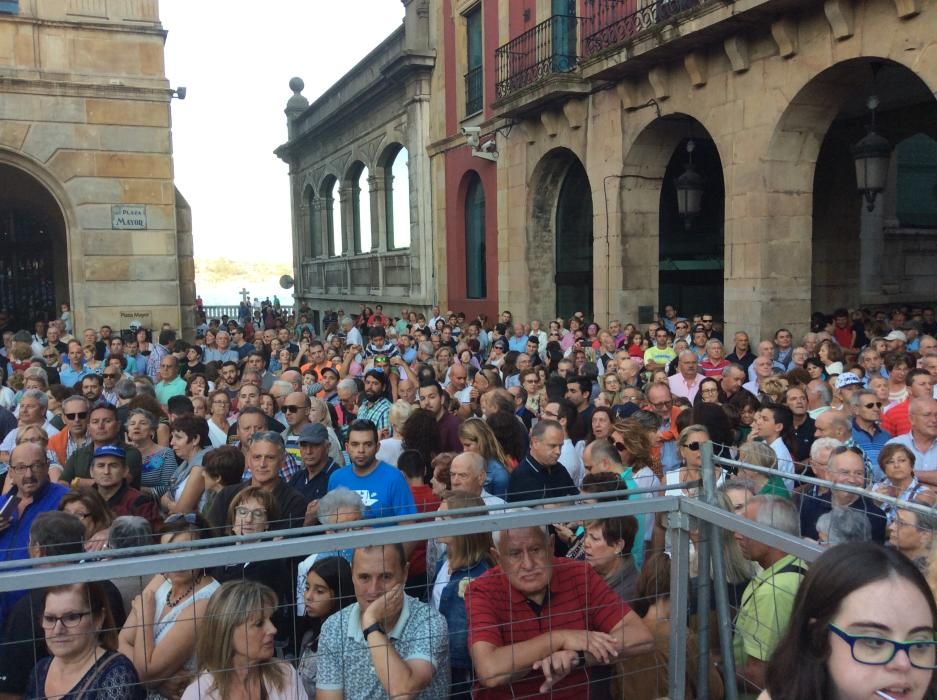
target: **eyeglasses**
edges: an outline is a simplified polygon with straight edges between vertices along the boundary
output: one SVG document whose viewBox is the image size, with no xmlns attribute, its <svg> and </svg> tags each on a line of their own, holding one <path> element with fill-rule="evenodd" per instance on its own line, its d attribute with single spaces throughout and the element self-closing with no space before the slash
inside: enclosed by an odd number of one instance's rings
<svg viewBox="0 0 937 700">
<path fill-rule="evenodd" d="M 48 469 L 48 464 L 42 463 L 35 463 L 28 465 L 12 465 L 9 467 L 10 471 L 20 474 L 24 474 L 28 471 L 35 473 Z"/>
<path fill-rule="evenodd" d="M 282 410 L 286 413 L 293 413 L 302 410 L 305 406 L 295 405 L 283 405 Z"/>
<path fill-rule="evenodd" d="M 67 413 L 62 414 L 67 418 L 71 420 L 79 420 L 86 419 L 90 412 L 84 411 L 85 412 Z"/>
<path fill-rule="evenodd" d="M 867 665 L 885 665 L 892 661 L 898 651 L 904 651 L 907 655 L 911 665 L 917 668 L 930 670 L 937 668 L 937 641 L 931 640 L 919 640 L 904 642 L 874 636 L 852 635 L 832 624 L 828 624 L 829 629 L 849 645 L 853 659 L 858 662 Z"/>
<path fill-rule="evenodd" d="M 85 611 L 83 612 L 73 612 L 58 616 L 43 614 L 41 620 L 41 624 L 44 629 L 50 630 L 54 629 L 57 623 L 61 622 L 64 627 L 68 629 L 77 627 L 85 616 L 91 615 L 92 611 Z"/>
<path fill-rule="evenodd" d="M 114 379 L 119 378 L 120 375 L 115 373 L 103 373 L 103 377 L 106 378 L 110 378 Z"/>
<path fill-rule="evenodd" d="M 559 416 L 559 415 L 553 412 L 546 411 L 542 411 L 541 413 L 541 417 L 542 417 L 554 420 L 558 420 Z"/>
<path fill-rule="evenodd" d="M 617 441 L 613 443 L 613 444 L 615 448 L 618 452 L 622 452 L 627 450 L 625 444 L 619 441 Z"/>
<path fill-rule="evenodd" d="M 866 409 L 878 408 L 882 408 L 883 404 L 882 402 L 872 402 L 864 404 L 862 404 L 862 407 Z"/>
<path fill-rule="evenodd" d="M 701 321 L 703 323 L 712 323 L 714 319 L 710 318 L 702 318 Z"/>
<path fill-rule="evenodd" d="M 240 506 L 235 509 L 236 516 L 240 518 L 247 518 L 249 517 L 253 520 L 267 520 L 267 514 L 266 510 L 262 508 L 252 509 L 242 506 Z"/>
</svg>

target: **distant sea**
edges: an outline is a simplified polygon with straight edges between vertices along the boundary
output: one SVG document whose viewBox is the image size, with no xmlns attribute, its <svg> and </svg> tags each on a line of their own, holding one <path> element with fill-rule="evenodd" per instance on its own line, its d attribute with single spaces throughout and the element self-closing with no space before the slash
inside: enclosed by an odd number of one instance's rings
<svg viewBox="0 0 937 700">
<path fill-rule="evenodd" d="M 274 279 L 266 283 L 232 282 L 217 282 L 210 285 L 203 285 L 196 282 L 196 293 L 201 296 L 205 306 L 237 305 L 241 300 L 240 290 L 245 287 L 250 293 L 251 299 L 258 297 L 262 300 L 268 297 L 272 301 L 275 294 L 283 306 L 292 305 L 294 300 L 292 290 L 285 290 L 280 287 L 278 280 Z"/>
</svg>

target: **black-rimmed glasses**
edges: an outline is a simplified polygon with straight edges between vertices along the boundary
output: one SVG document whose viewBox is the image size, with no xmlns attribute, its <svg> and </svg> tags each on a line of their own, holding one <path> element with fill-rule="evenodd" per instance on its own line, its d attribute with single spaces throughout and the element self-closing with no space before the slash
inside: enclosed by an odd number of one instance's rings
<svg viewBox="0 0 937 700">
<path fill-rule="evenodd" d="M 903 642 L 880 637 L 865 635 L 852 635 L 832 624 L 828 624 L 830 631 L 847 643 L 850 647 L 852 656 L 855 661 L 867 665 L 885 665 L 892 661 L 898 651 L 904 651 L 907 655 L 911 665 L 917 668 L 931 670 L 937 668 L 937 641 L 931 640 L 919 640 Z"/>
</svg>

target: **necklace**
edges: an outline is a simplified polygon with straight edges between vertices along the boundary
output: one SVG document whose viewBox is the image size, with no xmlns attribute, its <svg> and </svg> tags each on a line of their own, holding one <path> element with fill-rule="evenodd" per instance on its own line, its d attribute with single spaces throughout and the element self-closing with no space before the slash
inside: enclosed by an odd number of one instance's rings
<svg viewBox="0 0 937 700">
<path fill-rule="evenodd" d="M 171 599 L 172 587 L 167 591 L 165 605 L 170 608 L 173 608 L 180 604 L 184 599 L 192 593 L 194 589 L 201 579 L 203 575 L 199 575 L 190 585 L 185 591 L 174 600 Z"/>
</svg>

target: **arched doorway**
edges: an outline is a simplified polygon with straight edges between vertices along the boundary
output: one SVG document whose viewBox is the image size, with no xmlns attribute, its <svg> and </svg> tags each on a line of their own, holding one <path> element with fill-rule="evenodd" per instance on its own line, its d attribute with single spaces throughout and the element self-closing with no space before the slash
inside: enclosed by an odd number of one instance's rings
<svg viewBox="0 0 937 700">
<path fill-rule="evenodd" d="M 556 236 L 555 249 L 556 271 L 556 315 L 567 318 L 580 311 L 591 320 L 593 311 L 593 218 L 592 195 L 587 174 L 578 159 L 571 163 L 561 186 L 556 208 Z"/>
<path fill-rule="evenodd" d="M 569 149 L 559 148 L 548 153 L 537 165 L 531 178 L 531 204 L 527 240 L 527 257 L 530 318 L 547 319 L 556 316 L 567 318 L 579 310 L 590 318 L 593 312 L 593 221 L 592 190 L 586 171 L 578 157 Z"/>
<path fill-rule="evenodd" d="M 30 329 L 37 320 L 49 320 L 57 317 L 60 304 L 69 302 L 68 285 L 68 256 L 65 218 L 56 199 L 41 182 L 25 171 L 7 163 L 0 163 L 0 182 L 4 183 L 0 191 L 0 308 L 12 317 L 11 327 Z"/>
<path fill-rule="evenodd" d="M 725 193 L 722 166 L 716 145 L 711 139 L 704 137 L 683 139 L 675 148 L 666 168 L 661 186 L 659 213 L 659 310 L 669 304 L 674 305 L 684 317 L 699 313 L 721 314 L 723 308 L 724 284 L 724 209 Z M 687 169 L 692 155 L 692 167 L 702 178 L 703 189 L 700 213 L 691 217 L 681 217 L 678 208 L 676 181 Z"/>
</svg>

